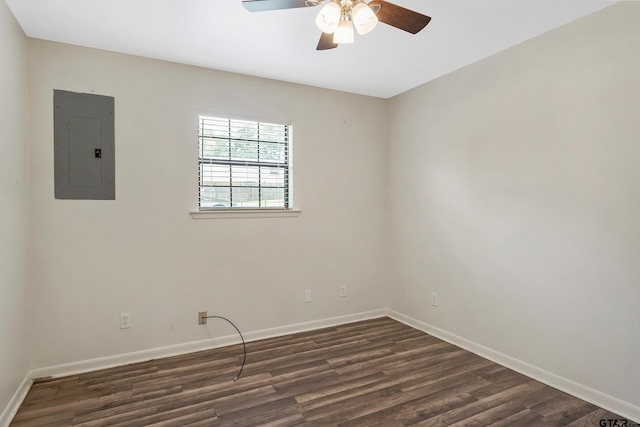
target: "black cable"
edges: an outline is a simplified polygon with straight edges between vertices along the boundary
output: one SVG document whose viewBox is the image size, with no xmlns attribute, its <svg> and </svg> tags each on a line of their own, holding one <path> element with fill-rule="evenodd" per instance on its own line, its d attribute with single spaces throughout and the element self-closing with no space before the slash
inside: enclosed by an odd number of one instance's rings
<svg viewBox="0 0 640 427">
<path fill-rule="evenodd" d="M 245 365 L 247 353 L 245 341 L 242 334 L 237 326 L 227 318 L 221 316 L 217 316 L 213 315 L 215 316 L 206 316 L 205 318 L 209 319 L 210 318 L 216 318 L 221 319 L 226 321 L 234 327 L 240 336 L 241 340 L 242 340 L 243 350 L 243 359 L 240 370 L 236 376 L 233 381 L 235 381 L 239 378 L 243 371 Z"/>
</svg>

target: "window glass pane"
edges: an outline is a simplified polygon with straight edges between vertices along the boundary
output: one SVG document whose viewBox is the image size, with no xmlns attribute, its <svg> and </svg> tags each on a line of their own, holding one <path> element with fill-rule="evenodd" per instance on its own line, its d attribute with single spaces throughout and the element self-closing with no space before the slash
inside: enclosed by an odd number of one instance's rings
<svg viewBox="0 0 640 427">
<path fill-rule="evenodd" d="M 265 142 L 261 141 L 259 146 L 260 152 L 260 159 L 264 161 L 276 162 L 283 163 L 286 161 L 286 143 L 281 143 Z"/>
<path fill-rule="evenodd" d="M 287 130 L 287 126 L 283 125 L 264 123 L 259 123 L 260 140 L 265 141 L 283 141 L 288 139 Z"/>
<path fill-rule="evenodd" d="M 215 137 L 228 138 L 229 133 L 230 121 L 227 119 L 211 118 L 205 117 L 201 117 L 200 124 L 200 135 L 205 136 L 211 137 Z"/>
<path fill-rule="evenodd" d="M 254 188 L 234 187 L 232 190 L 233 195 L 232 202 L 232 207 L 247 208 L 259 208 L 259 188 Z"/>
<path fill-rule="evenodd" d="M 260 186 L 276 186 L 283 187 L 285 184 L 285 172 L 283 168 L 269 167 L 261 167 L 260 180 Z"/>
<path fill-rule="evenodd" d="M 231 140 L 231 159 L 236 160 L 249 160 L 258 161 L 258 142 L 256 141 L 235 140 Z"/>
<path fill-rule="evenodd" d="M 212 121 L 201 117 L 199 125 L 199 131 L 201 136 L 214 136 L 215 134 L 214 129 L 214 125 Z"/>
<path fill-rule="evenodd" d="M 230 207 L 230 187 L 202 187 L 200 193 L 200 206 L 204 208 L 221 208 Z"/>
<path fill-rule="evenodd" d="M 257 187 L 259 184 L 259 169 L 261 169 L 257 167 L 239 166 L 231 166 L 232 174 L 232 180 L 233 186 L 252 186 Z"/>
<path fill-rule="evenodd" d="M 202 186 L 230 186 L 230 166 L 226 165 L 208 164 L 201 164 L 201 171 L 200 180 Z"/>
<path fill-rule="evenodd" d="M 211 138 L 205 138 L 201 137 L 200 140 L 200 156 L 207 159 L 216 158 L 225 159 L 229 158 L 230 153 L 229 148 L 229 139 Z"/>
<path fill-rule="evenodd" d="M 284 208 L 284 188 L 261 188 L 261 207 L 278 208 Z"/>
<path fill-rule="evenodd" d="M 254 122 L 238 120 L 231 121 L 230 133 L 230 137 L 234 139 L 254 140 L 258 140 L 258 123 Z"/>
</svg>

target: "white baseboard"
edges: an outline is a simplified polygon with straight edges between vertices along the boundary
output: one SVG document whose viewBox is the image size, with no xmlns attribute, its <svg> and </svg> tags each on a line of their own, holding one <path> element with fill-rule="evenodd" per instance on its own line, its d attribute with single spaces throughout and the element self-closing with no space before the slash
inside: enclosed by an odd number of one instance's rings
<svg viewBox="0 0 640 427">
<path fill-rule="evenodd" d="M 530 364 L 451 333 L 421 321 L 415 319 L 392 310 L 387 310 L 387 315 L 395 320 L 422 331 L 515 371 L 566 393 L 610 411 L 635 422 L 640 424 L 640 407 L 607 394 L 601 392 Z"/>
<path fill-rule="evenodd" d="M 34 369 L 30 373 L 30 379 L 45 377 L 59 377 L 77 374 L 161 358 L 174 356 L 226 346 L 241 343 L 239 335 L 229 335 L 221 337 L 156 348 L 111 356 Z M 380 309 L 371 311 L 300 323 L 278 327 L 243 333 L 245 341 L 250 342 L 295 333 L 302 332 L 385 316 L 387 315 L 387 309 Z"/>
<path fill-rule="evenodd" d="M 28 373 L 23 380 L 16 391 L 6 407 L 0 414 L 0 427 L 8 427 L 15 416 L 20 406 L 24 400 L 33 382 L 30 373 Z"/>
</svg>

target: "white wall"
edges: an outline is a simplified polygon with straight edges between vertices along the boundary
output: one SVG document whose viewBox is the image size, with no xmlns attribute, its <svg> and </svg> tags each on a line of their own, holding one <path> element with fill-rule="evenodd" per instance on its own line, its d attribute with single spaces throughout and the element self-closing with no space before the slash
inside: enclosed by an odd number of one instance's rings
<svg viewBox="0 0 640 427">
<path fill-rule="evenodd" d="M 27 150 L 28 146 L 27 119 L 27 40 L 4 1 L 0 1 L 0 201 L 0 325 L 0 408 L 1 414 L 28 371 L 28 357 L 26 343 L 27 246 L 28 242 L 28 191 Z"/>
<path fill-rule="evenodd" d="M 637 121 L 640 108 L 640 48 L 639 3 L 623 2 L 391 99 L 391 170 L 394 291 L 390 299 L 391 308 L 413 318 L 640 407 L 640 340 L 637 335 L 640 328 L 640 189 L 640 128 Z M 430 307 L 430 292 L 439 293 L 439 307 Z"/>
<path fill-rule="evenodd" d="M 387 273 L 385 235 L 387 193 L 385 127 L 386 104 L 383 100 L 30 39 L 30 98 L 31 138 L 30 152 L 34 246 L 32 263 L 34 292 L 31 301 L 34 322 L 30 351 L 34 368 L 206 339 L 208 334 L 196 324 L 198 310 L 229 317 L 245 332 L 362 312 L 384 307 Z M 189 212 L 197 207 L 197 113 L 201 111 L 294 122 L 294 200 L 301 213 L 297 218 L 192 220 Z M 54 200 L 52 99 L 54 89 L 101 94 L 115 97 L 116 157 L 116 201 Z M 119 312 L 132 312 L 132 329 L 119 330 Z M 314 302 L 304 304 L 304 289 L 313 289 Z M 222 325 L 212 334 L 232 335 L 233 330 Z M 348 284 L 348 298 L 339 298 L 339 285 Z"/>
</svg>

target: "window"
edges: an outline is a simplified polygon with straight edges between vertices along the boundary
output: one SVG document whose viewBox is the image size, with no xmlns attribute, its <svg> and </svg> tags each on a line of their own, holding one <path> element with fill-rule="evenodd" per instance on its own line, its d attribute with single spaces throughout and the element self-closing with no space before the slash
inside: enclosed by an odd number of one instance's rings
<svg viewBox="0 0 640 427">
<path fill-rule="evenodd" d="M 290 152 L 291 126 L 287 125 L 213 117 L 199 116 L 199 210 L 222 209 L 290 209 Z"/>
</svg>

